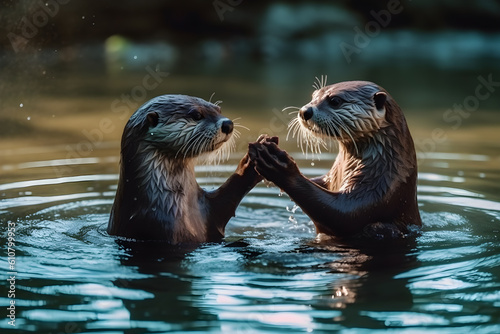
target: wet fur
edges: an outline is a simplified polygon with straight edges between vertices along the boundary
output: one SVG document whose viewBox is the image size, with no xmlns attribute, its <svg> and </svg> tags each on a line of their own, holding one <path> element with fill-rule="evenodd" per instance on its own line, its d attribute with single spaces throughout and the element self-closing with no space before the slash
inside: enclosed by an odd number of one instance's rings
<svg viewBox="0 0 500 334">
<path fill-rule="evenodd" d="M 414 145 L 401 109 L 386 91 L 373 83 L 356 81 L 326 86 L 323 78 L 316 86 L 317 90 L 313 93 L 311 102 L 297 111 L 299 115 L 290 122 L 289 133 L 296 137 L 302 149 L 318 154 L 328 141 L 335 140 L 339 146 L 339 153 L 330 171 L 325 175 L 311 180 L 315 187 L 306 182 L 293 161 L 275 145 L 255 145 L 251 150 L 252 159 L 256 161 L 258 172 L 285 190 L 290 196 L 315 222 L 318 232 L 339 236 L 358 235 L 368 235 L 378 238 L 401 237 L 408 233 L 408 225 L 421 225 L 416 198 L 417 165 Z M 345 101 L 336 109 L 329 104 L 330 99 L 335 96 Z M 306 119 L 302 116 L 307 108 L 311 108 L 313 117 Z M 281 166 L 288 166 L 278 173 L 272 173 L 272 168 L 279 168 L 278 161 Z"/>
<path fill-rule="evenodd" d="M 221 116 L 219 106 L 194 97 L 179 95 L 164 95 L 150 101 L 141 107 L 132 115 L 125 128 L 122 138 L 121 162 L 119 184 L 108 227 L 108 233 L 134 239 L 154 240 L 164 240 L 170 243 L 195 243 L 218 240 L 223 237 L 225 226 L 242 198 L 260 179 L 252 169 L 246 170 L 243 159 L 238 169 L 221 188 L 213 192 L 206 192 L 200 188 L 196 181 L 194 167 L 198 157 L 215 153 L 216 160 L 229 154 L 231 147 L 234 147 L 234 133 L 225 134 L 221 132 L 221 124 L 228 119 Z M 194 112 L 200 112 L 204 118 L 197 120 L 189 116 Z"/>
</svg>

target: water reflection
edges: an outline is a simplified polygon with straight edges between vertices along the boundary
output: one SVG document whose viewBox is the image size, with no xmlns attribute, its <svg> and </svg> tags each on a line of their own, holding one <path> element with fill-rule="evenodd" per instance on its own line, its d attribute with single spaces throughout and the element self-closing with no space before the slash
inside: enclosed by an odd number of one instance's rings
<svg viewBox="0 0 500 334">
<path fill-rule="evenodd" d="M 18 328 L 38 333 L 139 331 L 144 332 L 195 331 L 203 332 L 272 331 L 328 331 L 371 330 L 393 328 L 403 332 L 413 330 L 498 332 L 500 297 L 500 249 L 498 241 L 500 218 L 498 143 L 481 144 L 490 139 L 481 137 L 464 147 L 452 137 L 440 152 L 428 153 L 420 167 L 418 194 L 424 227 L 421 234 L 402 244 L 381 245 L 316 239 L 314 225 L 288 198 L 273 187 L 261 184 L 246 197 L 228 226 L 224 243 L 190 248 L 174 248 L 152 243 L 135 243 L 109 237 L 105 230 L 116 189 L 119 145 L 118 134 L 110 134 L 110 140 L 82 157 L 68 157 L 67 145 L 45 145 L 41 147 L 3 148 L 0 166 L 0 216 L 2 222 L 16 222 L 17 271 L 19 276 L 16 297 Z M 235 169 L 241 150 L 226 164 L 219 166 L 198 166 L 196 170 L 199 184 L 208 189 L 218 186 Z M 284 143 L 307 176 L 318 176 L 328 170 L 336 153 L 326 153 L 314 161 L 297 151 L 296 142 Z M 259 121 L 249 121 L 251 141 L 262 127 L 261 116 L 266 113 L 252 101 L 242 114 L 260 112 Z M 415 122 L 411 132 L 422 133 L 428 126 Z M 482 134 L 480 126 L 476 130 L 464 128 L 461 134 Z M 94 124 L 101 114 L 86 116 L 86 124 Z M 69 131 L 81 131 L 80 125 L 68 124 Z M 0 244 L 5 245 L 6 233 L 0 235 Z M 64 167 L 65 175 L 59 175 L 57 167 Z M 1 270 L 5 270 L 5 262 L 2 258 Z M 0 328 L 9 328 L 3 321 Z M 286 89 L 279 94 L 290 95 Z"/>
</svg>

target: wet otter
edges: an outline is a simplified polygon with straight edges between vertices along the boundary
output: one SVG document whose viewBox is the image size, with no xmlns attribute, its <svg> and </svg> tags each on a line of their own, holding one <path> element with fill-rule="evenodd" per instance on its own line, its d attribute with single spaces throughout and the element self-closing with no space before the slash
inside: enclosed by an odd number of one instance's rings
<svg viewBox="0 0 500 334">
<path fill-rule="evenodd" d="M 139 108 L 130 118 L 124 129 L 121 145 L 121 161 L 119 182 L 107 230 L 110 235 L 116 235 L 134 239 L 153 240 L 163 240 L 173 244 L 184 243 L 196 243 L 220 240 L 224 235 L 225 226 L 234 213 L 243 196 L 262 179 L 250 164 L 248 155 L 244 156 L 236 170 L 220 188 L 212 192 L 203 191 L 196 182 L 194 168 L 197 157 L 207 153 L 216 153 L 220 157 L 228 152 L 234 144 L 234 123 L 221 115 L 219 106 L 208 102 L 200 98 L 182 95 L 164 95 L 152 99 Z M 260 142 L 278 140 L 261 136 Z"/>
<path fill-rule="evenodd" d="M 331 169 L 326 175 L 309 180 L 301 174 L 294 160 L 274 143 L 251 143 L 249 153 L 257 171 L 286 192 L 314 222 L 318 233 L 341 237 L 363 235 L 381 239 L 402 237 L 406 235 L 410 225 L 422 226 L 416 198 L 417 166 L 414 144 L 401 109 L 387 91 L 373 83 L 364 81 L 353 81 L 318 87 L 312 96 L 312 100 L 298 111 L 298 116 L 289 123 L 289 131 L 314 151 L 318 151 L 326 139 L 336 139 L 339 143 L 339 153 Z"/>
</svg>

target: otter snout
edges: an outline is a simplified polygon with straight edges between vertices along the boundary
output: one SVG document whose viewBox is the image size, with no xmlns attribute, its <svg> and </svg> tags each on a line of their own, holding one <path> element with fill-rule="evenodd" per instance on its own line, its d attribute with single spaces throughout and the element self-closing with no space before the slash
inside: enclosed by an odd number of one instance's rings
<svg viewBox="0 0 500 334">
<path fill-rule="evenodd" d="M 221 129 L 222 133 L 227 134 L 228 134 L 232 133 L 234 126 L 233 122 L 231 120 L 227 119 L 222 122 Z"/>
<path fill-rule="evenodd" d="M 305 106 L 300 109 L 300 115 L 305 122 L 313 117 L 313 109 L 311 106 L 307 107 Z"/>
</svg>

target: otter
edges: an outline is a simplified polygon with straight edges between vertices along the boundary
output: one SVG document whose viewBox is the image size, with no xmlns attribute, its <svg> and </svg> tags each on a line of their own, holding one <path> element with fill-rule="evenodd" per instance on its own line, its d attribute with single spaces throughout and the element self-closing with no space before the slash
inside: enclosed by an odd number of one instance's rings
<svg viewBox="0 0 500 334">
<path fill-rule="evenodd" d="M 152 99 L 140 107 L 130 118 L 125 127 L 121 142 L 121 158 L 119 182 L 107 229 L 108 234 L 139 240 L 161 240 L 171 244 L 212 242 L 221 240 L 224 236 L 225 226 L 234 213 L 242 198 L 263 178 L 254 169 L 247 154 L 242 158 L 236 170 L 220 188 L 210 192 L 202 190 L 196 181 L 194 168 L 197 158 L 210 153 L 216 154 L 215 159 L 228 155 L 234 144 L 236 135 L 233 122 L 222 115 L 218 103 L 213 104 L 200 98 L 183 95 L 163 95 Z M 278 142 L 277 138 L 261 137 L 257 140 L 261 142 L 271 141 Z"/>
<path fill-rule="evenodd" d="M 256 170 L 264 177 L 282 189 L 312 220 L 319 234 L 337 237 L 365 236 L 377 239 L 404 238 L 412 229 L 408 227 L 422 225 L 417 202 L 417 163 L 414 145 L 402 110 L 387 91 L 374 83 L 365 81 L 352 81 L 318 86 L 312 95 L 312 100 L 297 111 L 298 115 L 289 124 L 289 132 L 296 136 L 301 146 L 303 142 L 317 154 L 327 139 L 337 140 L 339 147 L 339 152 L 329 172 L 322 176 L 310 179 L 301 174 L 294 160 L 274 142 L 250 143 L 249 153 Z"/>
</svg>

